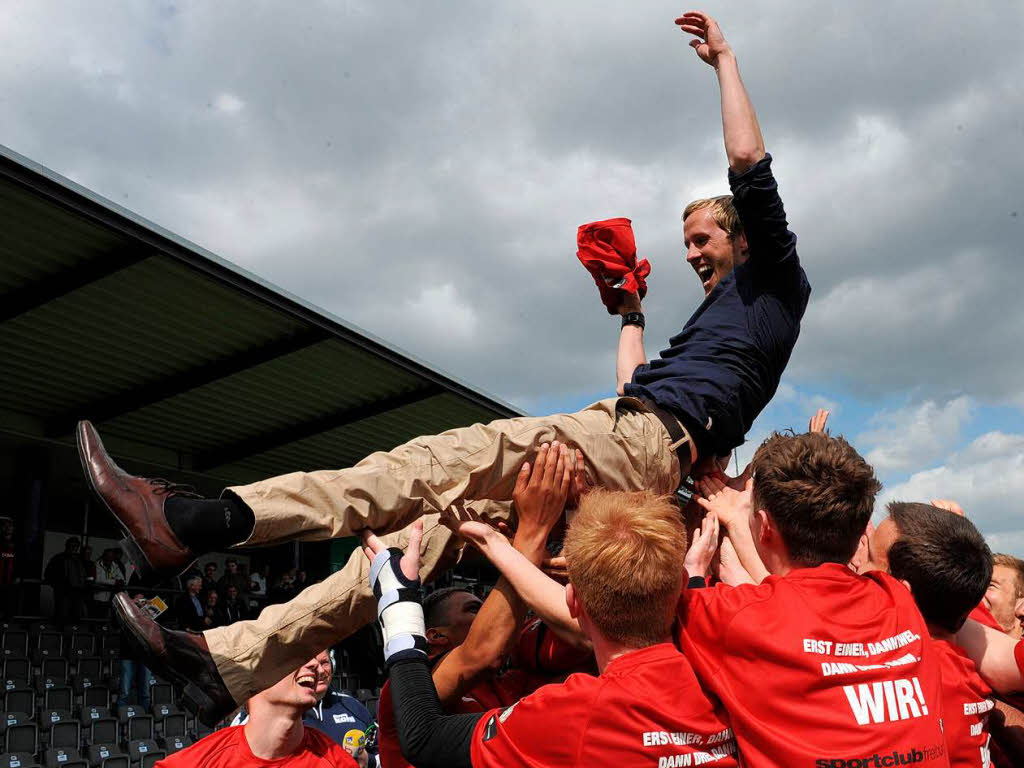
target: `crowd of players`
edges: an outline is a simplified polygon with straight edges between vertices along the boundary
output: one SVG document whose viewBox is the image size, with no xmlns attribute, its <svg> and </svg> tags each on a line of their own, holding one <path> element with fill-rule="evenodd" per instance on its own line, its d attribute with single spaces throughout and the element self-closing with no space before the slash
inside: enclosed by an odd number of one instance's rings
<svg viewBox="0 0 1024 768">
<path fill-rule="evenodd" d="M 706 298 L 659 358 L 648 361 L 643 346 L 646 263 L 638 263 L 627 219 L 580 227 L 580 259 L 594 276 L 609 312 L 622 317 L 617 360 L 618 395 L 577 413 L 505 420 L 420 438 L 344 469 L 292 473 L 202 499 L 162 482 L 128 476 L 113 463 L 90 423 L 79 424 L 79 449 L 89 483 L 127 531 L 129 552 L 146 579 L 180 574 L 196 557 L 221 547 L 360 534 L 366 546 L 341 571 L 250 620 L 189 634 L 159 627 L 121 594 L 114 609 L 146 663 L 185 686 L 185 704 L 211 723 L 245 703 L 249 722 L 166 759 L 166 765 L 351 765 L 351 759 L 299 724 L 324 679 L 316 654 L 376 616 L 382 624 L 388 679 L 380 703 L 380 760 L 383 767 L 635 765 L 668 768 L 696 765 L 864 768 L 1024 765 L 1024 718 L 1013 697 L 1024 690 L 1024 643 L 1006 627 L 1014 611 L 984 539 L 955 502 L 893 502 L 876 528 L 870 524 L 880 486 L 873 469 L 845 439 L 829 435 L 819 413 L 806 433 L 775 433 L 757 448 L 750 466 L 735 478 L 725 474 L 728 458 L 774 393 L 795 343 L 810 294 L 754 111 L 738 73 L 735 55 L 712 18 L 690 11 L 675 21 L 717 76 L 732 196 L 694 201 L 682 214 L 687 256 Z M 483 602 L 467 592 L 438 590 L 421 601 L 421 586 L 467 545 L 483 554 L 502 576 Z M 690 478 L 683 506 L 674 494 Z"/>
</svg>

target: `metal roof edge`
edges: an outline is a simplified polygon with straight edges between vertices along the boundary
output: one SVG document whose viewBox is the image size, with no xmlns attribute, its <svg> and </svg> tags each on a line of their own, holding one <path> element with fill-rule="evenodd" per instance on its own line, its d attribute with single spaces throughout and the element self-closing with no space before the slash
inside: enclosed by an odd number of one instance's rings
<svg viewBox="0 0 1024 768">
<path fill-rule="evenodd" d="M 138 237 L 145 233 L 172 248 L 160 248 L 162 252 L 221 278 L 225 278 L 262 300 L 325 327 L 346 340 L 358 344 L 405 368 L 448 387 L 482 405 L 506 412 L 510 416 L 527 415 L 521 409 L 462 380 L 426 362 L 395 345 L 324 309 L 275 285 L 255 274 L 147 219 L 1 144 L 0 145 L 0 172 L 32 186 L 35 191 L 57 199 L 61 193 L 77 196 L 80 201 L 61 199 L 61 203 L 108 225 L 116 226 L 127 234 Z M 30 180 L 11 173 L 8 164 L 12 164 L 22 171 L 32 174 L 48 188 L 41 188 Z M 110 215 L 121 218 L 120 222 L 110 221 Z M 90 205 L 100 210 L 87 210 Z M 87 204 L 84 210 L 81 201 Z"/>
</svg>

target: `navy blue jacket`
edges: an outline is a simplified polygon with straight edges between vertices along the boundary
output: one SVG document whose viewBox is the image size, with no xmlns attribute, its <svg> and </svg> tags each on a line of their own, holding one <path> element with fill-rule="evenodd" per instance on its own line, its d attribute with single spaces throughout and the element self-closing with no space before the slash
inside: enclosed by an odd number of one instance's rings
<svg viewBox="0 0 1024 768">
<path fill-rule="evenodd" d="M 729 178 L 736 208 L 747 237 L 749 258 L 720 281 L 658 358 L 638 367 L 624 389 L 626 396 L 647 396 L 661 407 L 673 413 L 690 429 L 702 457 L 710 453 L 723 456 L 742 443 L 753 421 L 774 395 L 798 336 L 811 289 L 796 253 L 796 235 L 790 231 L 771 169 L 771 155 L 767 156 L 740 175 L 730 171 Z"/>
<path fill-rule="evenodd" d="M 355 729 L 365 732 L 374 721 L 368 710 L 354 697 L 329 690 L 322 701 L 315 707 L 307 711 L 303 719 L 303 723 L 321 730 L 339 745 L 343 745 L 345 734 L 349 731 Z"/>
</svg>

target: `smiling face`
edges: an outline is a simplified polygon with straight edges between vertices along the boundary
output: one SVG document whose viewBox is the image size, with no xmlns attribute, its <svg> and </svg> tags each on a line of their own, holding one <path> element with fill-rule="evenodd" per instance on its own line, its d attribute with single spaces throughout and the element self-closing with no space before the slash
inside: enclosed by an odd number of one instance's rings
<svg viewBox="0 0 1024 768">
<path fill-rule="evenodd" d="M 269 704 L 293 707 L 301 713 L 316 705 L 325 693 L 330 680 L 330 660 L 326 659 L 326 669 L 321 658 L 327 656 L 326 652 L 322 652 L 285 677 L 276 684 L 257 695 Z"/>
<path fill-rule="evenodd" d="M 706 295 L 745 258 L 746 241 L 742 234 L 732 237 L 717 223 L 709 206 L 692 212 L 684 220 L 684 244 L 686 248 L 686 260 L 696 272 Z"/>
<path fill-rule="evenodd" d="M 990 584 L 984 596 L 984 602 L 996 620 L 1008 635 L 1018 640 L 1021 636 L 1021 623 L 1016 614 L 1015 608 L 1020 597 L 1018 580 L 1019 575 L 1016 568 L 998 563 L 994 565 Z"/>
</svg>

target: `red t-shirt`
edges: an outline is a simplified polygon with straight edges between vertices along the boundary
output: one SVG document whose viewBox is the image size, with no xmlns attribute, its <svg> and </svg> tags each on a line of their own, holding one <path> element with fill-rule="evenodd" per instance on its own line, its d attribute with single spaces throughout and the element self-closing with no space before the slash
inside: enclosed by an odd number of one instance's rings
<svg viewBox="0 0 1024 768">
<path fill-rule="evenodd" d="M 326 768 L 331 767 L 356 768 L 355 760 L 340 746 L 320 731 L 311 727 L 304 728 L 304 736 L 298 750 L 291 755 L 273 760 L 267 760 L 257 757 L 252 753 L 245 735 L 245 726 L 234 726 L 221 729 L 200 740 L 191 746 L 159 761 L 154 768 L 250 768 L 254 766 L 280 768 Z"/>
<path fill-rule="evenodd" d="M 943 716 L 944 732 L 951 768 L 979 768 L 988 766 L 990 761 L 988 719 L 990 711 L 994 708 L 990 687 L 982 680 L 974 664 L 961 648 L 945 640 L 933 640 L 940 666 L 943 694 Z"/>
<path fill-rule="evenodd" d="M 562 676 L 570 672 L 596 670 L 592 652 L 570 644 L 553 631 L 539 618 L 527 622 L 522 630 L 511 655 L 513 667 L 551 677 Z"/>
<path fill-rule="evenodd" d="M 638 765 L 665 768 L 705 764 L 720 768 L 737 767 L 735 742 L 719 708 L 704 694 L 688 661 L 673 644 L 665 643 L 627 653 L 613 660 L 601 675 L 573 674 L 563 684 L 545 686 L 507 709 L 490 711 L 477 725 L 472 736 L 471 761 L 474 768 L 513 768 L 520 766 L 555 768 Z"/>
<path fill-rule="evenodd" d="M 942 703 L 939 663 L 924 621 L 906 586 L 880 571 L 860 577 L 844 565 L 828 564 L 767 578 L 760 584 L 684 591 L 679 607 L 681 647 L 707 690 L 717 695 L 727 710 L 744 765 L 801 767 L 873 765 L 884 765 L 947 766 L 940 720 Z"/>
</svg>

